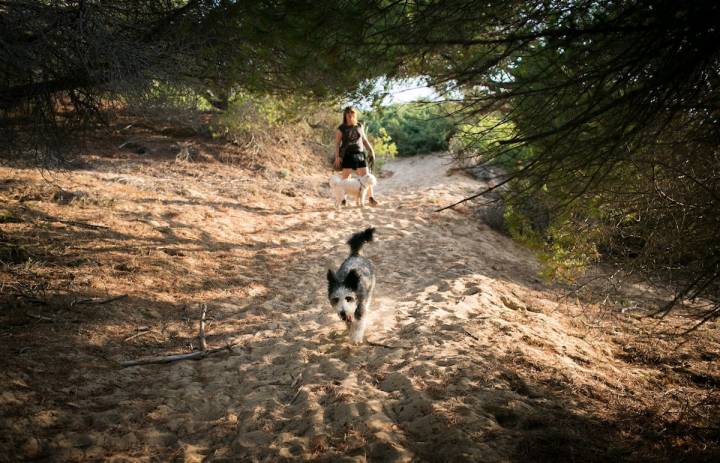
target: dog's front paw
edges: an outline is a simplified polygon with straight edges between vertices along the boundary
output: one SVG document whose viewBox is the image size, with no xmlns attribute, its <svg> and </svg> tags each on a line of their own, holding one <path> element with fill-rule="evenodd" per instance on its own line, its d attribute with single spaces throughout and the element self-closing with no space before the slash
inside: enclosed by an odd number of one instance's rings
<svg viewBox="0 0 720 463">
<path fill-rule="evenodd" d="M 355 319 L 352 324 L 349 328 L 349 333 L 350 341 L 355 344 L 359 344 L 363 343 L 364 333 L 366 325 L 366 320 L 360 316 L 364 315 L 361 310 L 359 316 L 357 309 L 355 312 Z"/>
</svg>

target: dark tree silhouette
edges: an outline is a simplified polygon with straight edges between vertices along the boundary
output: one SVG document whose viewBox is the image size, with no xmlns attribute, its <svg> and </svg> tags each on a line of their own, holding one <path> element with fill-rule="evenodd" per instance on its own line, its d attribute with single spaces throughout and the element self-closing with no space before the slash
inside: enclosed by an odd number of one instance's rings
<svg viewBox="0 0 720 463">
<path fill-rule="evenodd" d="M 26 156 L 32 153 L 58 159 L 80 129 L 102 124 L 110 106 L 126 105 L 134 99 L 148 99 L 161 92 L 192 92 L 206 97 L 215 108 L 226 109 L 230 93 L 238 88 L 255 92 L 300 93 L 323 97 L 350 91 L 366 78 L 391 70 L 388 62 L 354 46 L 365 32 L 365 22 L 357 20 L 365 9 L 361 3 L 328 4 L 327 11 L 308 1 L 288 2 L 192 0 L 186 1 L 122 0 L 108 2 L 96 0 L 48 1 L 2 0 L 0 4 L 0 136 L 17 149 L 10 156 Z"/>
</svg>

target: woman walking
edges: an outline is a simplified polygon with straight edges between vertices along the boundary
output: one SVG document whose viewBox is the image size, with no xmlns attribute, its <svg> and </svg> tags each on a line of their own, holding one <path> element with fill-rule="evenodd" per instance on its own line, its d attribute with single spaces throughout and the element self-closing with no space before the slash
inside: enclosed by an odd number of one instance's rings
<svg viewBox="0 0 720 463">
<path fill-rule="evenodd" d="M 336 132 L 335 166 L 342 167 L 342 178 L 346 179 L 350 177 L 352 171 L 355 171 L 358 176 L 365 176 L 368 172 L 368 159 L 371 166 L 374 162 L 375 156 L 373 148 L 366 136 L 362 123 L 358 122 L 356 108 L 349 106 L 343 110 L 343 122 L 338 128 Z M 377 206 L 378 202 L 374 199 L 372 186 L 370 186 L 368 192 L 370 206 Z M 365 146 L 369 152 L 369 159 L 364 151 Z"/>
</svg>

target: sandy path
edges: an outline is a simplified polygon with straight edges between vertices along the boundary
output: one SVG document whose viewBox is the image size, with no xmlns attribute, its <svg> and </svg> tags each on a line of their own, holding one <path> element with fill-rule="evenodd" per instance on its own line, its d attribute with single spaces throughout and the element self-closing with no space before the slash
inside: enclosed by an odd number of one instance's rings
<svg viewBox="0 0 720 463">
<path fill-rule="evenodd" d="M 463 209 L 434 214 L 433 209 L 478 190 L 484 185 L 464 175 L 447 175 L 448 161 L 436 155 L 389 162 L 393 177 L 381 180 L 377 195 L 383 207 L 334 211 L 329 200 L 316 196 L 303 199 L 305 208 L 237 208 L 223 185 L 207 185 L 195 195 L 221 205 L 224 211 L 197 226 L 202 238 L 217 243 L 218 262 L 213 279 L 221 291 L 226 277 L 244 286 L 243 298 L 233 294 L 208 300 L 210 321 L 208 329 L 211 348 L 232 337 L 240 344 L 232 351 L 198 361 L 115 370 L 101 377 L 84 377 L 81 370 L 72 378 L 72 414 L 44 410 L 30 419 L 38 426 L 58 427 L 49 446 L 58 460 L 171 461 L 265 461 L 317 459 L 323 461 L 496 461 L 589 458 L 607 454 L 608 431 L 587 410 L 605 405 L 595 391 L 621 394 L 630 376 L 643 383 L 647 373 L 612 358 L 610 345 L 596 338 L 590 342 L 556 312 L 556 297 L 536 278 L 537 264 L 528 251 L 489 229 Z M 347 255 L 346 238 L 369 225 L 377 228 L 376 240 L 364 252 L 377 266 L 377 291 L 367 339 L 387 346 L 349 346 L 342 323 L 332 312 L 326 300 L 326 269 L 337 266 Z M 249 255 L 247 265 L 231 265 L 221 260 L 235 248 L 241 256 Z M 183 271 L 193 271 L 192 251 L 184 250 Z M 572 398 L 585 390 L 589 391 L 583 406 Z M 316 178 L 316 189 L 329 194 Z"/>
<path fill-rule="evenodd" d="M 176 449 L 188 460 L 254 459 L 272 461 L 282 457 L 386 461 L 435 460 L 503 461 L 513 449 L 511 429 L 527 411 L 530 392 L 513 392 L 513 377 L 504 378 L 496 365 L 512 346 L 510 338 L 500 345 L 492 338 L 516 320 L 543 316 L 524 311 L 520 316 L 505 306 L 495 289 L 526 291 L 516 283 L 502 281 L 505 269 L 532 261 L 529 255 L 507 239 L 455 211 L 433 216 L 432 209 L 478 189 L 479 183 L 463 175 L 446 176 L 447 158 L 425 157 L 393 162 L 386 167 L 396 174 L 381 183 L 377 193 L 384 207 L 371 209 L 320 210 L 272 216 L 270 225 L 283 245 L 269 248 L 267 260 L 281 260 L 269 273 L 254 276 L 266 280 L 267 292 L 253 302 L 225 300 L 221 309 L 229 321 L 253 320 L 251 325 L 235 335 L 243 344 L 234 354 L 172 365 L 131 368 L 101 406 L 93 419 L 115 422 L 122 440 L 159 450 Z M 367 248 L 366 255 L 376 263 L 378 271 L 377 295 L 368 339 L 394 347 L 348 346 L 342 323 L 331 312 L 326 301 L 324 272 L 328 265 L 336 266 L 346 255 L 346 237 L 367 226 L 377 226 L 377 242 Z M 515 277 L 531 279 L 532 269 L 524 268 Z M 522 334 L 508 332 L 505 337 L 516 338 Z"/>
</svg>

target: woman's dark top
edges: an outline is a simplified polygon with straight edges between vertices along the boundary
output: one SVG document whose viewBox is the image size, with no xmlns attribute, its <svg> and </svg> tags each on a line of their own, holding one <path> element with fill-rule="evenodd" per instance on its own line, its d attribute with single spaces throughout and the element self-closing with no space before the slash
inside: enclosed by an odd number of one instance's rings
<svg viewBox="0 0 720 463">
<path fill-rule="evenodd" d="M 342 134 L 342 140 L 340 148 L 340 153 L 343 158 L 345 153 L 355 153 L 363 151 L 363 143 L 360 131 L 362 127 L 362 123 L 352 126 L 342 123 L 338 128 Z"/>
</svg>

